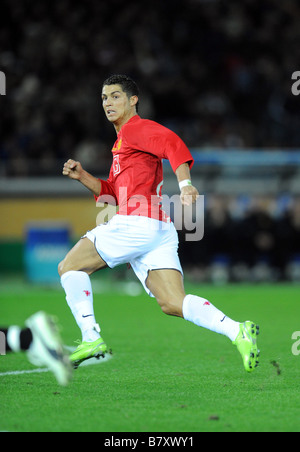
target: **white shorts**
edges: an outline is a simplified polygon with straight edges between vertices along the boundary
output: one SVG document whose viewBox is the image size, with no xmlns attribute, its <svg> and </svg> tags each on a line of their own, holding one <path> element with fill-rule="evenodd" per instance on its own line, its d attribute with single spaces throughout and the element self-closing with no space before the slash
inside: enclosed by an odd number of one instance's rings
<svg viewBox="0 0 300 452">
<path fill-rule="evenodd" d="M 172 222 L 168 223 L 142 216 L 127 216 L 116 214 L 108 223 L 102 224 L 90 231 L 84 236 L 93 242 L 98 253 L 111 269 L 122 264 L 129 263 L 148 294 L 153 297 L 153 295 L 145 284 L 150 270 L 167 269 L 174 269 L 182 273 L 182 269 L 178 255 L 178 237 L 177 232 Z"/>
</svg>

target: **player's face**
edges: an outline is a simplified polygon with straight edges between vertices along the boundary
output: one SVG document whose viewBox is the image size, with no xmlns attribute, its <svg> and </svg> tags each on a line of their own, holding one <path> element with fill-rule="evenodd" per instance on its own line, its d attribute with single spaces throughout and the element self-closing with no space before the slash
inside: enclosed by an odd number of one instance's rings
<svg viewBox="0 0 300 452">
<path fill-rule="evenodd" d="M 102 103 L 107 119 L 115 125 L 122 125 L 127 122 L 130 118 L 135 113 L 136 95 L 129 98 L 120 85 L 104 85 L 102 92 Z"/>
</svg>

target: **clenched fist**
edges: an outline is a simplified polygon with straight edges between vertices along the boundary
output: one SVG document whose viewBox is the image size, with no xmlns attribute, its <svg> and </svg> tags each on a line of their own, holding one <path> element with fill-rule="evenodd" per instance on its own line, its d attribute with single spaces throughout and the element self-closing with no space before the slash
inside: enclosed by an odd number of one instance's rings
<svg viewBox="0 0 300 452">
<path fill-rule="evenodd" d="M 65 176 L 67 176 L 72 179 L 76 180 L 80 180 L 81 177 L 83 172 L 83 169 L 80 162 L 69 159 L 64 165 L 62 174 Z"/>
</svg>

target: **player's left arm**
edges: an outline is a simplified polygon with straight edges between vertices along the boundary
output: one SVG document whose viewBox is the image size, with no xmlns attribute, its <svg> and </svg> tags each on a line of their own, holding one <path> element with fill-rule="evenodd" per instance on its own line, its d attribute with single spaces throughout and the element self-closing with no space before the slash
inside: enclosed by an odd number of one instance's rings
<svg viewBox="0 0 300 452">
<path fill-rule="evenodd" d="M 192 185 L 190 170 L 194 163 L 193 157 L 185 144 L 178 135 L 171 131 L 165 128 L 163 129 L 164 143 L 164 154 L 163 158 L 167 158 L 169 161 L 173 170 L 177 177 L 181 194 L 180 193 L 181 204 L 188 206 L 196 202 L 199 193 L 196 187 Z"/>
<path fill-rule="evenodd" d="M 172 168 L 177 177 L 178 182 L 180 186 L 181 195 L 181 201 L 183 205 L 190 205 L 195 202 L 199 194 L 197 189 L 192 184 L 191 180 L 190 169 L 193 165 L 194 161 L 193 157 L 185 144 L 178 135 L 169 129 L 153 121 L 144 121 L 139 129 L 134 129 L 135 134 L 131 129 L 126 131 L 128 135 L 131 130 L 129 140 L 133 148 L 150 153 L 157 156 L 159 158 L 169 160 Z"/>
<path fill-rule="evenodd" d="M 199 194 L 197 188 L 192 185 L 190 171 L 190 167 L 188 163 L 184 163 L 179 165 L 175 172 L 180 187 L 182 184 L 180 197 L 183 205 L 190 205 L 195 202 Z"/>
</svg>

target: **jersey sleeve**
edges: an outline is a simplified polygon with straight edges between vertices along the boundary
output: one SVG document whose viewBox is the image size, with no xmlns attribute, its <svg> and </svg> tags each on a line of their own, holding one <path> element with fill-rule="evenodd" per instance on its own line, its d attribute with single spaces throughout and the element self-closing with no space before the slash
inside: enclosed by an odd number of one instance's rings
<svg viewBox="0 0 300 452">
<path fill-rule="evenodd" d="M 163 137 L 164 137 L 163 158 L 169 160 L 174 173 L 181 164 L 188 163 L 191 169 L 194 163 L 194 160 L 189 150 L 185 144 L 178 135 L 171 131 L 167 129 L 167 132 L 164 132 Z M 161 146 L 157 142 L 158 147 Z"/>
<path fill-rule="evenodd" d="M 153 121 L 149 121 L 145 120 L 139 128 L 129 129 L 126 134 L 126 138 L 135 149 L 153 154 L 159 158 L 169 160 L 174 173 L 181 164 L 188 163 L 191 169 L 195 161 L 194 160 L 188 148 L 178 135 L 169 129 Z"/>
</svg>

